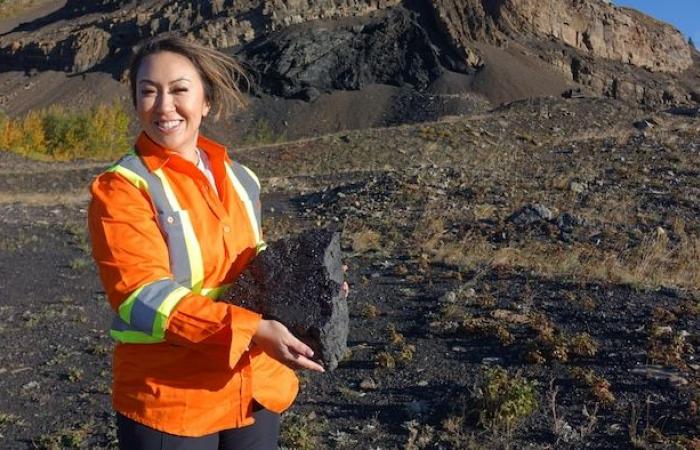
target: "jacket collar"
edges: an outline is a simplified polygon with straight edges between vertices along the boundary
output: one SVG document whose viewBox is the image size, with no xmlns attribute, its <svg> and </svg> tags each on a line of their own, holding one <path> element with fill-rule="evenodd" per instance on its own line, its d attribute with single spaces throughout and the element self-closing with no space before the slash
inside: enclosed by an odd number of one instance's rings
<svg viewBox="0 0 700 450">
<path fill-rule="evenodd" d="M 143 130 L 139 135 L 136 141 L 135 146 L 137 152 L 142 158 L 148 169 L 152 172 L 163 167 L 173 159 L 184 161 L 177 153 L 158 144 L 149 137 Z M 226 150 L 224 146 L 214 141 L 204 137 L 200 132 L 197 142 L 197 147 L 206 153 L 210 160 L 222 159 L 227 160 Z"/>
</svg>

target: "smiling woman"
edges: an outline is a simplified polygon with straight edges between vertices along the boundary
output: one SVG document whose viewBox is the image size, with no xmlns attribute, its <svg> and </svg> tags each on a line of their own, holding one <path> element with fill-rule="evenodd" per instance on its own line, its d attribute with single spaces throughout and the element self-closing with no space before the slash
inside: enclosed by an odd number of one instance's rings
<svg viewBox="0 0 700 450">
<path fill-rule="evenodd" d="M 262 247 L 258 179 L 251 170 L 229 159 L 225 148 L 199 134 L 202 119 L 229 113 L 245 104 L 237 83 L 245 78 L 235 61 L 211 49 L 180 38 L 168 37 L 152 39 L 139 48 L 130 67 L 131 95 L 142 130 L 132 151 L 94 181 L 88 219 L 94 254 L 103 285 L 115 314 L 110 335 L 117 341 L 114 358 L 113 406 L 117 413 L 120 449 L 276 449 L 281 412 L 290 406 L 297 394 L 298 382 L 293 369 L 324 370 L 311 359 L 313 352 L 278 322 L 264 319 L 250 310 L 217 301 Z"/>
<path fill-rule="evenodd" d="M 198 132 L 202 119 L 208 115 L 211 104 L 206 100 L 202 82 L 194 65 L 184 56 L 171 52 L 161 52 L 150 55 L 143 60 L 137 74 L 137 84 L 136 107 L 141 127 L 148 136 L 163 147 L 170 149 L 191 162 L 197 162 L 196 151 Z"/>
</svg>

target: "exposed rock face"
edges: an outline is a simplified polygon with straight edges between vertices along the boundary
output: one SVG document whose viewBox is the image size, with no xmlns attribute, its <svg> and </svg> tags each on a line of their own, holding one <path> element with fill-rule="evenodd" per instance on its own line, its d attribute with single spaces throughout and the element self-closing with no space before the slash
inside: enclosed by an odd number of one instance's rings
<svg viewBox="0 0 700 450">
<path fill-rule="evenodd" d="M 293 334 L 307 343 L 315 351 L 315 359 L 321 360 L 328 371 L 335 368 L 347 349 L 348 324 L 349 320 L 346 300 L 340 290 L 344 279 L 338 233 L 316 230 L 305 232 L 287 240 L 280 240 L 269 244 L 267 249 L 260 253 L 239 278 L 224 300 L 260 313 L 264 318 L 277 320 L 286 325 Z"/>
<path fill-rule="evenodd" d="M 523 33 L 524 29 L 544 38 L 554 38 L 564 43 L 594 56 L 646 68 L 653 71 L 678 73 L 692 66 L 691 50 L 681 33 L 671 26 L 629 9 L 616 7 L 602 0 L 495 0 L 488 3 L 493 4 L 493 16 L 498 21 L 501 28 L 513 34 Z"/>
<path fill-rule="evenodd" d="M 678 87 L 671 74 L 678 74 L 693 66 L 692 52 L 681 33 L 669 26 L 629 9 L 616 7 L 605 0 L 192 0 L 149 0 L 140 2 L 123 0 L 69 1 L 64 8 L 36 22 L 18 27 L 15 31 L 0 37 L 0 64 L 11 69 L 52 69 L 80 72 L 105 64 L 118 66 L 114 73 L 119 74 L 133 46 L 143 39 L 166 31 L 183 34 L 218 48 L 240 47 L 263 79 L 266 91 L 279 95 L 312 99 L 323 89 L 356 89 L 368 83 L 411 84 L 421 90 L 445 68 L 470 74 L 489 63 L 478 49 L 480 42 L 498 46 L 518 45 L 534 58 L 550 63 L 573 81 L 589 87 L 594 93 L 648 103 L 691 100 L 698 87 Z"/>
<path fill-rule="evenodd" d="M 247 60 L 260 70 L 260 82 L 269 92 L 286 97 L 315 98 L 320 90 L 343 89 L 359 89 L 370 83 L 378 83 L 398 85 L 408 83 L 423 89 L 443 72 L 436 50 L 431 45 L 430 39 L 407 10 L 396 9 L 363 22 L 334 27 L 291 29 L 273 35 L 245 52 Z"/>
<path fill-rule="evenodd" d="M 265 0 L 263 12 L 271 16 L 273 29 L 283 28 L 290 25 L 320 19 L 326 19 L 365 15 L 373 11 L 388 8 L 399 4 L 402 0 L 294 0 L 290 1 L 284 0 Z"/>
<path fill-rule="evenodd" d="M 677 74 L 693 66 L 692 51 L 681 33 L 670 26 L 630 9 L 616 7 L 603 0 L 432 0 L 439 26 L 464 58 L 476 65 L 482 58 L 474 48 L 474 42 L 483 41 L 503 46 L 514 40 L 531 51 L 534 56 L 549 62 L 577 82 L 590 87 L 597 94 L 647 103 L 683 100 L 689 93 L 675 87 L 673 80 L 660 74 L 655 81 L 632 73 L 637 66 L 658 73 Z"/>
</svg>

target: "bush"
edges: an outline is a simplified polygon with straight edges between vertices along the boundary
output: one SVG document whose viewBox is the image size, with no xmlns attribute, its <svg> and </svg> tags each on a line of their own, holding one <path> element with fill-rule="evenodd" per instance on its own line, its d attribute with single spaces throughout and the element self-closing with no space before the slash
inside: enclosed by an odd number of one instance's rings
<svg viewBox="0 0 700 450">
<path fill-rule="evenodd" d="M 129 148 L 131 139 L 128 133 L 129 116 L 120 103 L 115 102 L 109 105 L 102 104 L 83 112 L 70 111 L 60 106 L 53 106 L 49 108 L 30 112 L 21 118 L 12 119 L 0 114 L 0 149 L 11 151 L 27 157 L 45 160 L 69 160 L 82 158 L 93 159 L 113 159 L 122 154 Z"/>
<path fill-rule="evenodd" d="M 529 381 L 518 374 L 511 376 L 504 368 L 496 366 L 488 369 L 484 372 L 480 381 L 475 388 L 474 392 L 477 402 L 480 423 L 486 428 L 495 431 L 503 431 L 510 434 L 521 420 L 531 415 L 538 408 L 538 401 L 534 381 Z"/>
</svg>

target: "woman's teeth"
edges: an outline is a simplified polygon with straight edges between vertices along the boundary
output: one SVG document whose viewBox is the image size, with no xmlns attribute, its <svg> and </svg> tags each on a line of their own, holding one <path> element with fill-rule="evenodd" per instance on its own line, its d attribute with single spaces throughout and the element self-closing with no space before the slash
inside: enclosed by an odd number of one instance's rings
<svg viewBox="0 0 700 450">
<path fill-rule="evenodd" d="M 180 120 L 175 120 L 171 121 L 166 121 L 156 122 L 157 125 L 160 129 L 165 130 L 170 130 L 175 128 L 180 124 Z"/>
</svg>

